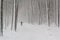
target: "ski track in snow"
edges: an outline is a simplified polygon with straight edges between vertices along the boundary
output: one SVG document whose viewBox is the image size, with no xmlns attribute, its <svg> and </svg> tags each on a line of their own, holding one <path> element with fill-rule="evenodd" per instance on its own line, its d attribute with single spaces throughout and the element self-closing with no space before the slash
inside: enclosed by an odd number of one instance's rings
<svg viewBox="0 0 60 40">
<path fill-rule="evenodd" d="M 11 32 L 10 28 L 9 28 L 5 30 L 4 28 L 3 36 L 0 37 L 0 40 L 60 40 L 60 28 L 59 28 L 55 26 L 47 27 L 49 26 L 43 25 L 35 25 L 24 23 L 23 26 L 20 26 L 19 22 L 18 24 L 16 33 L 13 29 Z"/>
</svg>

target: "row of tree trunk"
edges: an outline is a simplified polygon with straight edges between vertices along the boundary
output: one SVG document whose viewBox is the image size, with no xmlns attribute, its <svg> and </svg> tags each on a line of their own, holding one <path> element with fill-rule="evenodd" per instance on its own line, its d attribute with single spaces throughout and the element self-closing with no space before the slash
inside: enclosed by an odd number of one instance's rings
<svg viewBox="0 0 60 40">
<path fill-rule="evenodd" d="M 59 27 L 60 25 L 60 0 L 0 0 L 0 33 L 3 34 L 3 26 L 6 30 L 9 26 L 10 27 L 12 31 L 13 28 L 16 32 L 17 26 L 18 24 L 16 23 L 28 22 L 26 23 L 36 24 L 40 24 L 38 25 L 44 24 L 48 24 L 49 27 L 50 25 L 54 24 Z"/>
<path fill-rule="evenodd" d="M 20 20 L 21 21 L 25 22 L 25 21 L 28 21 L 28 23 L 32 23 L 32 24 L 48 24 L 49 25 L 55 24 L 58 25 L 59 23 L 58 23 L 58 0 L 23 0 L 23 1 L 21 0 L 21 2 L 19 2 L 19 4 L 20 6 L 19 6 L 19 11 L 18 12 L 19 15 L 18 16 Z M 22 3 L 21 3 L 22 2 Z M 22 7 L 21 7 L 22 6 Z"/>
</svg>

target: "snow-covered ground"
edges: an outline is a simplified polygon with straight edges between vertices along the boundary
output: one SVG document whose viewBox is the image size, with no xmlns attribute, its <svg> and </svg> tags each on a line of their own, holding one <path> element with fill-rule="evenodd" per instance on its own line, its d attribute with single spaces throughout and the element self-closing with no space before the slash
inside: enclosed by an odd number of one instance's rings
<svg viewBox="0 0 60 40">
<path fill-rule="evenodd" d="M 0 40 L 60 40 L 60 28 L 59 28 L 55 26 L 47 27 L 49 26 L 43 25 L 35 25 L 24 23 L 23 26 L 20 26 L 19 22 L 18 25 L 16 33 L 13 29 L 12 32 L 9 27 L 6 31 L 5 29 L 4 32 L 3 38 L 1 35 Z"/>
</svg>

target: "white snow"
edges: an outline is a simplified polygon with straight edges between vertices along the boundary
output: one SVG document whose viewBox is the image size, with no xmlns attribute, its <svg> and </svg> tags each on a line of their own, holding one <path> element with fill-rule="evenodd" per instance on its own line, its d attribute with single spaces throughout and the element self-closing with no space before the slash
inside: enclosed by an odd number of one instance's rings
<svg viewBox="0 0 60 40">
<path fill-rule="evenodd" d="M 12 32 L 9 27 L 7 30 L 4 30 L 4 35 L 0 37 L 0 40 L 60 40 L 60 28 L 59 28 L 55 26 L 48 27 L 47 25 L 35 25 L 24 23 L 22 27 L 18 22 L 17 32 L 16 30 L 16 33 L 13 29 Z"/>
</svg>

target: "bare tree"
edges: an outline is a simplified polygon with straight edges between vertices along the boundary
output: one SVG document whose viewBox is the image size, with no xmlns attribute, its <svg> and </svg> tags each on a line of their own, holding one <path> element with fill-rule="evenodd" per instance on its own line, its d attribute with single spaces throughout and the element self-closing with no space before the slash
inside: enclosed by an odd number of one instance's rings
<svg viewBox="0 0 60 40">
<path fill-rule="evenodd" d="M 30 11 L 32 11 L 31 18 L 31 22 L 33 25 L 33 4 L 32 4 L 34 0 L 31 0 L 31 6 L 32 10 Z"/>
<path fill-rule="evenodd" d="M 6 1 L 6 8 L 5 19 L 5 30 L 7 27 L 7 0 Z"/>
<path fill-rule="evenodd" d="M 58 0 L 58 28 L 60 25 L 60 0 Z"/>
<path fill-rule="evenodd" d="M 50 4 L 49 0 L 47 0 L 48 12 L 48 26 L 50 26 L 50 22 L 49 13 Z"/>
<path fill-rule="evenodd" d="M 0 18 L 1 22 L 0 28 L 1 32 L 1 35 L 3 35 L 3 0 L 1 0 L 1 20 Z"/>
<path fill-rule="evenodd" d="M 41 0 L 38 1 L 39 13 L 39 25 L 41 21 L 41 16 L 40 18 L 41 13 L 40 6 L 41 8 L 40 1 Z"/>
<path fill-rule="evenodd" d="M 15 32 L 17 28 L 17 23 L 18 11 L 18 0 L 15 0 Z"/>
<path fill-rule="evenodd" d="M 14 10 L 14 0 L 13 0 L 12 9 L 12 15 L 11 26 L 11 31 L 13 28 L 13 22 Z"/>
</svg>

